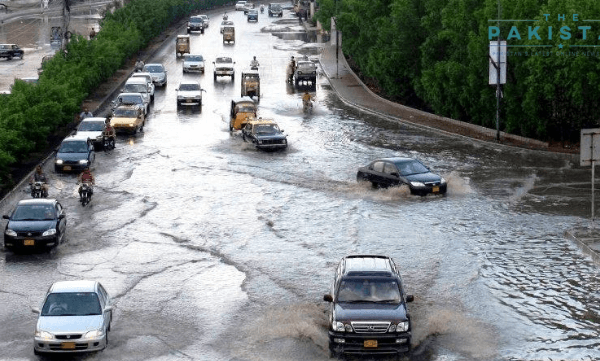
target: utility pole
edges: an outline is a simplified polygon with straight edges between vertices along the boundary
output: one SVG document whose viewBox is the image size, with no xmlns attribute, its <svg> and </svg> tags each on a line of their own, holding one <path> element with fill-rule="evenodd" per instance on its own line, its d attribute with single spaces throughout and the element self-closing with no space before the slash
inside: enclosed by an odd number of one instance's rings
<svg viewBox="0 0 600 361">
<path fill-rule="evenodd" d="M 70 1 L 72 0 L 63 0 L 63 18 L 62 29 L 61 50 L 64 52 L 66 48 L 66 44 L 68 40 L 68 28 L 70 20 Z"/>
</svg>

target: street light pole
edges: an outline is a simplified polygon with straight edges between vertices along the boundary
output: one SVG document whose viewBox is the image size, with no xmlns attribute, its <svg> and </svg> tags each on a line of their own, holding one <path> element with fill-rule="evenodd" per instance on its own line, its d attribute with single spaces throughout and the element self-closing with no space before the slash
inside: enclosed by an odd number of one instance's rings
<svg viewBox="0 0 600 361">
<path fill-rule="evenodd" d="M 337 22 L 338 4 L 338 0 L 335 0 L 335 14 L 334 19 L 333 17 L 335 23 L 336 41 L 336 78 L 339 78 L 339 35 Z"/>
<path fill-rule="evenodd" d="M 500 97 L 501 93 L 500 86 L 501 59 L 500 49 L 501 37 L 499 34 L 497 44 L 498 64 L 496 84 L 497 107 L 496 114 L 496 139 L 499 143 L 500 139 Z M 498 13 L 497 24 L 499 30 L 500 28 L 500 18 L 501 14 L 500 5 L 500 0 L 497 0 L 498 8 Z"/>
</svg>

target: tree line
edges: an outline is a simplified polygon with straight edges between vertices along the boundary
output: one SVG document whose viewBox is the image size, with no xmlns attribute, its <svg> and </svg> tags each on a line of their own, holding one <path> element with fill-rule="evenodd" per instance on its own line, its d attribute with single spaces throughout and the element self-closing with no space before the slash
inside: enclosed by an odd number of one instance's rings
<svg viewBox="0 0 600 361">
<path fill-rule="evenodd" d="M 228 0 L 132 0 L 124 6 L 106 14 L 100 24 L 101 29 L 92 41 L 80 35 L 74 35 L 67 44 L 64 52 L 59 52 L 44 64 L 37 84 L 26 83 L 16 79 L 10 94 L 0 96 L 0 187 L 10 187 L 13 182 L 10 178 L 11 166 L 27 159 L 32 153 L 43 151 L 48 145 L 48 136 L 73 121 L 84 99 L 103 82 L 107 80 L 133 56 L 148 45 L 149 41 L 159 35 L 171 24 L 189 15 L 192 11 L 205 9 L 228 3 Z"/>
<path fill-rule="evenodd" d="M 343 33 L 342 49 L 347 58 L 358 67 L 363 75 L 374 80 L 388 98 L 404 104 L 428 110 L 437 114 L 491 128 L 496 128 L 496 87 L 488 84 L 489 52 L 490 41 L 507 40 L 507 83 L 502 87 L 501 130 L 506 132 L 542 140 L 575 143 L 579 141 L 581 127 L 598 127 L 600 103 L 600 1 L 594 0 L 320 0 L 320 9 L 315 17 L 329 30 L 331 17 L 336 17 L 338 29 Z"/>
</svg>

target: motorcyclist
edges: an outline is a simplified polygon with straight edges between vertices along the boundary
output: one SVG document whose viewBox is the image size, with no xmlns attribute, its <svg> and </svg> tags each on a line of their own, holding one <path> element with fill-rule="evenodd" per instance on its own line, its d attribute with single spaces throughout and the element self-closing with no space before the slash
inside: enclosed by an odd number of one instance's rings
<svg viewBox="0 0 600 361">
<path fill-rule="evenodd" d="M 42 182 L 42 186 L 43 196 L 46 197 L 48 196 L 48 186 L 47 177 L 43 171 L 43 170 L 40 164 L 36 168 L 35 172 L 30 182 L 30 185 L 33 185 L 34 182 Z"/>
<path fill-rule="evenodd" d="M 290 64 L 289 62 L 287 69 L 288 82 L 292 83 L 294 74 L 296 67 L 296 63 L 293 55 L 291 58 Z"/>
<path fill-rule="evenodd" d="M 135 70 L 136 72 L 140 72 L 142 71 L 145 64 L 144 63 L 141 59 L 138 59 L 135 64 Z"/>
<path fill-rule="evenodd" d="M 313 97 L 307 90 L 302 97 L 303 105 L 304 109 L 306 109 L 311 106 L 311 102 L 313 99 Z"/>
<path fill-rule="evenodd" d="M 256 56 L 254 56 L 253 59 L 250 64 L 250 68 L 253 70 L 258 70 L 259 64 L 259 63 L 256 58 Z"/>
<path fill-rule="evenodd" d="M 225 12 L 223 15 L 223 20 L 228 20 L 228 16 Z"/>
<path fill-rule="evenodd" d="M 264 13 L 264 5 L 261 4 L 260 8 L 260 12 L 263 13 Z"/>
<path fill-rule="evenodd" d="M 93 194 L 93 187 L 91 187 L 95 184 L 95 180 L 94 177 L 89 168 L 90 167 L 85 167 L 85 168 L 79 175 L 77 184 L 81 184 L 78 191 L 81 198 L 81 196 L 83 183 L 87 183 L 90 187 L 90 194 Z"/>
<path fill-rule="evenodd" d="M 115 146 L 116 132 L 114 128 L 111 124 L 111 120 L 110 118 L 106 118 L 105 123 L 105 127 L 103 132 L 103 136 L 109 138 L 109 143 L 111 143 L 113 149 Z"/>
</svg>

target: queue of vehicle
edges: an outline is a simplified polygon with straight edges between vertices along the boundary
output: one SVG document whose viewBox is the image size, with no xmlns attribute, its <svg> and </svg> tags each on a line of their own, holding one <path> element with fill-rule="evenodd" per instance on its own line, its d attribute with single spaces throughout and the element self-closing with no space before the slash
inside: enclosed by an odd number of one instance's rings
<svg viewBox="0 0 600 361">
<path fill-rule="evenodd" d="M 351 255 L 343 258 L 338 265 L 330 293 L 323 297 L 330 304 L 328 332 L 330 357 L 336 357 L 351 354 L 402 354 L 411 350 L 411 322 L 407 304 L 415 298 L 405 292 L 399 269 L 390 257 L 378 255 Z M 110 297 L 102 285 L 95 281 L 69 281 L 52 284 L 40 307 L 33 310 L 39 315 L 34 337 L 34 353 L 41 353 L 98 351 L 107 347 L 113 308 Z M 28 247 L 52 247 L 62 242 L 66 231 L 66 215 L 59 202 L 53 199 L 20 201 L 11 214 L 3 217 L 8 220 L 4 235 L 5 248 Z M 231 101 L 229 131 L 241 130 L 242 139 L 251 143 L 258 149 L 287 149 L 287 138 L 274 120 L 257 117 L 258 106 L 253 97 L 260 96 L 260 78 L 257 70 L 242 71 L 242 98 Z M 116 129 L 136 133 L 142 130 L 154 96 L 154 85 L 167 85 L 166 69 L 161 64 L 146 64 L 143 73 L 134 74 L 125 84 L 123 91 L 115 100 L 110 123 Z M 407 184 L 413 194 L 446 193 L 446 180 L 431 173 L 429 169 L 417 160 L 406 158 L 381 158 L 360 169 L 357 175 L 358 181 L 368 181 L 379 188 Z M 64 140 L 55 159 L 55 171 L 69 171 L 89 167 L 94 159 L 94 148 L 99 148 L 105 118 L 84 118 L 78 127 L 78 134 Z M 196 81 L 183 81 L 177 89 L 177 106 L 202 105 L 202 87 Z M 176 56 L 184 55 L 183 72 L 197 70 L 204 74 L 204 61 L 201 55 L 189 55 L 190 38 L 177 36 Z M 316 82 L 316 66 L 309 61 L 298 63 L 293 72 L 296 84 L 303 81 Z M 234 79 L 233 58 L 221 55 L 214 63 L 214 81 L 219 76 L 229 76 Z M 249 22 L 254 7 L 245 2 L 237 2 L 236 9 L 247 11 Z M 281 6 L 269 5 L 269 16 L 276 16 Z M 222 31 L 233 25 L 224 20 L 221 26 Z M 416 170 L 408 171 L 403 168 L 413 166 Z M 200 57 L 201 64 L 194 64 Z"/>
</svg>

